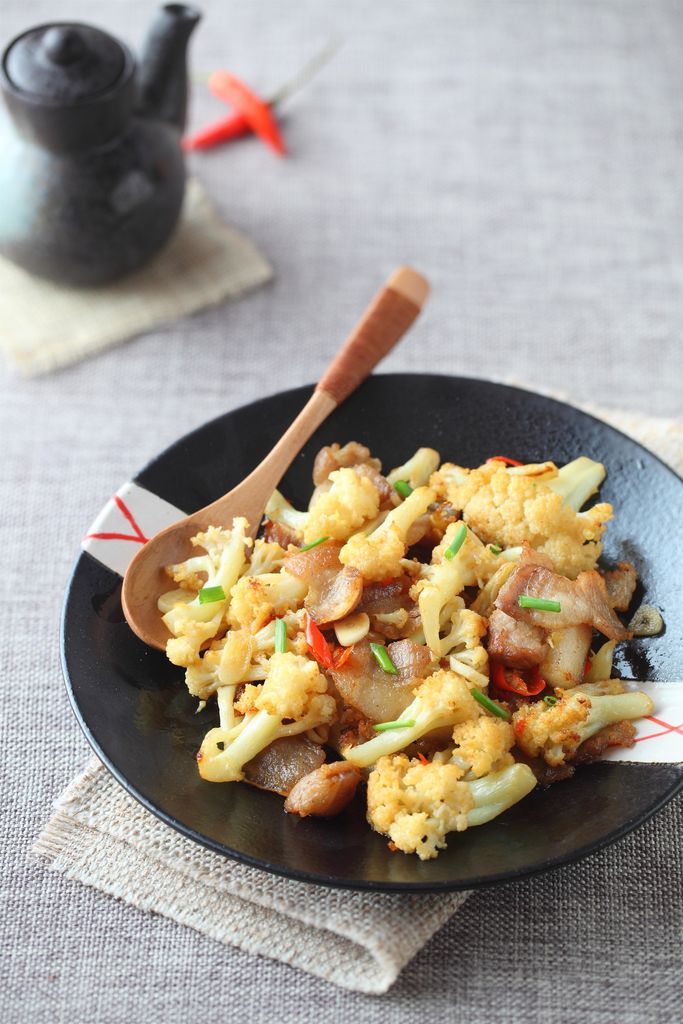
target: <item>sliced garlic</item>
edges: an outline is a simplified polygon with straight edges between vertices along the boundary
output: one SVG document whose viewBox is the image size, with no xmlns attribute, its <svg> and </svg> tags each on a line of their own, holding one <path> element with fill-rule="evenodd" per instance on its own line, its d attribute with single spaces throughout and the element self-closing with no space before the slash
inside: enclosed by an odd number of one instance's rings
<svg viewBox="0 0 683 1024">
<path fill-rule="evenodd" d="M 659 610 L 652 606 L 643 604 L 635 613 L 628 627 L 634 635 L 639 637 L 654 636 L 662 632 L 664 625 L 663 619 Z"/>
<path fill-rule="evenodd" d="M 350 615 L 334 624 L 335 633 L 339 644 L 345 647 L 349 647 L 365 638 L 369 631 L 370 621 L 368 615 L 363 612 L 357 612 Z"/>
</svg>

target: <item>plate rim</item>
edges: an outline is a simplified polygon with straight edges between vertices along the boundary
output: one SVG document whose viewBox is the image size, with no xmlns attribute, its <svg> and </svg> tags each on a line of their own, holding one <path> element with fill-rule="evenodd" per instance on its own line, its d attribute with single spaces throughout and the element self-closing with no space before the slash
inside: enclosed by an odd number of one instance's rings
<svg viewBox="0 0 683 1024">
<path fill-rule="evenodd" d="M 59 621 L 60 640 L 59 645 L 60 666 L 71 709 L 82 732 L 95 755 L 123 789 L 156 818 L 189 840 L 216 854 L 277 876 L 324 887 L 357 891 L 426 893 L 464 891 L 494 887 L 538 876 L 584 859 L 614 844 L 646 823 L 683 789 L 683 765 L 677 777 L 652 807 L 638 817 L 629 820 L 606 836 L 532 867 L 477 877 L 464 882 L 456 880 L 416 881 L 381 881 L 349 879 L 291 868 L 283 868 L 229 847 L 195 830 L 159 807 L 134 786 L 101 748 L 82 713 L 75 695 L 68 668 L 66 645 L 67 615 L 71 596 L 82 560 L 87 559 L 99 564 L 91 554 L 81 548 L 76 556 L 67 579 Z M 554 396 L 497 380 L 448 374 L 399 372 L 373 374 L 372 378 L 430 380 L 489 385 L 541 399 L 572 410 L 625 439 L 658 463 L 683 487 L 683 478 L 659 456 L 633 437 L 590 412 Z M 244 410 L 281 397 L 310 394 L 316 385 L 305 384 L 272 393 L 214 416 L 178 437 L 150 459 L 128 478 L 135 481 L 180 443 L 229 416 L 238 415 Z M 643 767 L 621 762 L 619 768 Z"/>
<path fill-rule="evenodd" d="M 490 385 L 521 394 L 543 399 L 564 408 L 568 408 L 620 436 L 643 451 L 647 456 L 654 459 L 683 486 L 683 477 L 661 457 L 629 434 L 591 412 L 558 396 L 518 385 L 485 377 L 469 377 L 456 374 L 445 374 L 398 371 L 383 373 L 373 373 L 365 380 L 378 379 L 414 379 L 444 381 L 457 381 L 466 384 Z M 310 395 L 317 385 L 313 382 L 277 391 L 245 403 L 212 417 L 178 437 L 146 462 L 128 478 L 135 481 L 176 445 L 224 418 L 273 399 L 298 393 Z M 655 416 L 649 418 L 664 419 L 668 418 Z M 364 382 L 356 390 L 363 386 Z"/>
</svg>

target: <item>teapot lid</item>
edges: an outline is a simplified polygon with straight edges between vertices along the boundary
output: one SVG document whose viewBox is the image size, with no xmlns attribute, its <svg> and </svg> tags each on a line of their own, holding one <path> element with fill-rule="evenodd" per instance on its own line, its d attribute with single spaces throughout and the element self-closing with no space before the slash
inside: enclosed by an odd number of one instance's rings
<svg viewBox="0 0 683 1024">
<path fill-rule="evenodd" d="M 121 76 L 125 63 L 125 51 L 111 36 L 93 27 L 84 24 L 63 22 L 40 26 L 21 35 L 10 47 L 5 57 L 5 73 L 15 89 L 30 95 L 34 99 L 54 103 L 69 104 L 93 97 L 111 88 Z"/>
</svg>

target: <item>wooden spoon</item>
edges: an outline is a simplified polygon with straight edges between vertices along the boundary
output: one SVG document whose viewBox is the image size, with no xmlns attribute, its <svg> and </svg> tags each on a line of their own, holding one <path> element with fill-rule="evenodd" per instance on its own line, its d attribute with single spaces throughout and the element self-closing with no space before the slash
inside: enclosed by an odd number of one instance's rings
<svg viewBox="0 0 683 1024">
<path fill-rule="evenodd" d="M 122 600 L 123 611 L 131 628 L 148 645 L 163 650 L 170 635 L 162 620 L 156 603 L 160 595 L 173 587 L 163 567 L 186 560 L 192 553 L 190 538 L 212 525 L 229 526 L 235 516 L 245 516 L 250 523 L 252 536 L 256 535 L 268 500 L 297 454 L 328 415 L 354 391 L 401 338 L 416 318 L 429 293 L 429 286 L 422 276 L 408 266 L 395 271 L 378 294 L 327 369 L 308 402 L 268 455 L 242 482 L 218 500 L 162 530 L 140 549 L 129 565 L 123 581 Z"/>
</svg>

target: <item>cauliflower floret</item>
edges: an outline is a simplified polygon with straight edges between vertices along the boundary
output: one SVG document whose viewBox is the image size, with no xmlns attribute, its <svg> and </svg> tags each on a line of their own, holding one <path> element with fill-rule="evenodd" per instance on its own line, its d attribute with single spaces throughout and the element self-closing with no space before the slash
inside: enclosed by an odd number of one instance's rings
<svg viewBox="0 0 683 1024">
<path fill-rule="evenodd" d="M 236 685 L 247 680 L 250 675 L 251 661 L 255 651 L 255 639 L 245 630 L 229 630 L 220 649 L 206 653 L 204 660 L 211 655 L 211 661 L 215 661 L 218 686 Z"/>
<path fill-rule="evenodd" d="M 188 662 L 186 670 L 185 681 L 190 693 L 204 701 L 222 688 L 262 680 L 267 676 L 270 659 L 275 651 L 275 620 L 273 619 L 254 634 L 245 629 L 230 629 L 222 639 L 214 640 L 200 659 Z M 302 610 L 294 612 L 285 612 L 281 617 L 285 624 L 289 652 L 301 655 L 307 654 L 307 646 L 303 631 Z"/>
<path fill-rule="evenodd" d="M 463 519 L 485 543 L 493 543 L 505 548 L 519 546 L 525 541 L 551 559 L 556 571 L 574 580 L 581 571 L 593 569 L 602 550 L 601 540 L 607 522 L 612 518 L 612 505 L 601 503 L 582 513 L 575 511 L 564 494 L 553 490 L 551 485 L 556 481 L 522 473 L 534 467 L 507 468 L 495 463 L 490 463 L 473 470 L 450 466 L 441 468 L 436 484 L 438 489 L 445 492 L 453 507 L 462 511 Z"/>
<path fill-rule="evenodd" d="M 411 588 L 409 596 L 418 603 L 426 642 L 436 657 L 441 658 L 444 653 L 440 633 L 445 607 L 467 586 L 475 584 L 482 586 L 484 582 L 495 570 L 496 566 L 494 557 L 473 532 L 458 522 L 449 525 L 442 540 L 432 553 L 431 565 L 422 566 L 420 579 Z M 449 558 L 446 554 L 463 529 L 466 529 L 465 539 L 455 554 Z"/>
<path fill-rule="evenodd" d="M 377 581 L 389 579 L 401 574 L 400 560 L 404 557 L 406 549 L 397 526 L 391 525 L 387 529 L 375 531 L 369 538 L 361 534 L 353 535 L 342 549 L 339 557 L 343 564 L 358 569 L 366 581 Z"/>
<path fill-rule="evenodd" d="M 192 545 L 206 549 L 205 563 L 207 573 L 206 588 L 214 588 L 224 595 L 220 599 L 201 603 L 199 594 L 192 600 L 186 603 L 176 603 L 163 617 L 163 621 L 169 631 L 176 640 L 169 640 L 167 646 L 167 655 L 174 664 L 188 666 L 199 659 L 202 645 L 217 634 L 223 622 L 231 590 L 241 574 L 246 564 L 246 550 L 251 547 L 253 542 L 247 535 L 249 525 L 245 518 L 234 518 L 230 531 L 213 526 L 191 538 Z"/>
<path fill-rule="evenodd" d="M 510 752 L 515 740 L 514 732 L 511 724 L 498 718 L 483 716 L 456 726 L 453 732 L 453 739 L 455 747 L 451 760 L 476 778 L 499 771 L 514 762 Z"/>
<path fill-rule="evenodd" d="M 169 639 L 166 645 L 166 654 L 171 663 L 180 667 L 189 667 L 199 659 L 199 650 L 204 639 L 208 639 L 211 634 L 211 624 L 206 631 L 207 636 L 202 638 L 201 624 L 190 624 L 186 635 Z M 193 637 L 189 633 L 194 627 L 198 635 Z"/>
<path fill-rule="evenodd" d="M 530 757 L 542 756 L 550 766 L 558 766 L 572 760 L 581 744 L 606 726 L 623 720 L 636 719 L 651 713 L 653 707 L 651 699 L 645 694 L 638 692 L 589 697 L 578 688 L 568 691 L 556 690 L 560 698 L 556 704 L 550 705 L 544 701 L 523 705 L 513 716 L 513 726 L 517 744 Z"/>
<path fill-rule="evenodd" d="M 279 524 L 299 537 L 302 535 L 308 518 L 308 513 L 296 510 L 277 488 L 266 503 L 265 516 L 274 523 Z"/>
<path fill-rule="evenodd" d="M 308 649 L 304 633 L 304 612 L 301 608 L 297 610 L 287 611 L 277 617 L 285 622 L 287 634 L 288 650 L 296 654 L 305 655 Z M 263 658 L 268 658 L 275 652 L 275 619 L 273 619 L 254 634 L 255 652 L 254 656 L 257 661 Z"/>
<path fill-rule="evenodd" d="M 451 494 L 457 495 L 458 501 L 458 508 L 462 508 L 479 489 L 489 483 L 490 479 L 500 467 L 501 463 L 485 463 L 477 469 L 470 469 L 450 463 L 444 463 L 430 476 L 429 485 L 434 491 L 438 500 L 447 501 L 452 504 Z"/>
<path fill-rule="evenodd" d="M 268 542 L 263 539 L 256 539 L 245 575 L 252 576 L 276 572 L 283 567 L 286 551 L 277 542 Z"/>
<path fill-rule="evenodd" d="M 354 567 L 360 571 L 366 581 L 379 581 L 393 578 L 402 574 L 403 570 L 401 563 L 408 547 L 408 532 L 414 521 L 424 514 L 434 499 L 434 494 L 429 487 L 419 487 L 407 499 L 389 513 L 381 524 L 370 535 L 356 534 L 349 539 L 340 552 L 339 558 L 343 565 Z"/>
<path fill-rule="evenodd" d="M 244 765 L 278 738 L 294 735 L 332 723 L 336 719 L 337 709 L 335 698 L 327 693 L 327 681 L 313 661 L 289 652 L 274 654 L 270 660 L 265 682 L 259 687 L 248 684 L 240 698 L 234 705 L 234 711 L 243 716 L 232 729 L 214 728 L 205 737 L 198 755 L 199 771 L 202 778 L 216 782 L 239 781 L 243 776 Z"/>
<path fill-rule="evenodd" d="M 255 652 L 255 638 L 243 630 L 230 630 L 223 639 L 214 641 L 202 657 L 190 663 L 186 668 L 185 681 L 189 692 L 201 700 L 206 700 L 220 688 L 263 678 L 263 673 L 260 668 L 252 663 Z"/>
<path fill-rule="evenodd" d="M 276 573 L 265 573 L 258 576 L 242 576 L 230 591 L 230 604 L 228 612 L 228 622 L 232 628 L 244 628 L 255 634 L 272 618 L 280 616 L 287 611 L 301 607 L 307 592 L 307 586 L 303 581 L 283 571 Z"/>
<path fill-rule="evenodd" d="M 474 807 L 474 800 L 466 783 L 462 782 L 463 770 L 454 764 L 433 764 L 423 765 L 418 761 L 410 761 L 405 754 L 381 757 L 368 779 L 367 794 L 367 820 L 375 830 L 388 836 L 397 848 L 407 853 L 417 853 L 422 861 L 438 856 L 438 850 L 446 847 L 445 836 L 449 831 L 462 831 L 467 828 L 467 812 Z"/>
<path fill-rule="evenodd" d="M 378 516 L 380 500 L 379 492 L 370 479 L 355 472 L 350 468 L 341 468 L 332 472 L 329 477 L 332 485 L 329 490 L 319 493 L 315 502 L 309 511 L 303 533 L 304 541 L 309 544 L 322 536 L 337 540 L 346 540 L 365 523 Z"/>
<path fill-rule="evenodd" d="M 283 720 L 290 719 L 299 720 L 310 713 L 326 718 L 328 713 L 335 714 L 334 698 L 327 696 L 327 682 L 315 662 L 307 658 L 287 652 L 274 654 L 270 660 L 267 678 L 262 686 L 245 686 L 242 697 L 235 704 L 236 711 L 241 714 L 248 714 L 263 710 Z M 325 695 L 321 701 L 318 695 Z"/>
<path fill-rule="evenodd" d="M 419 448 L 407 462 L 391 470 L 387 475 L 387 479 L 392 485 L 401 480 L 406 481 L 413 490 L 420 486 L 427 485 L 431 475 L 438 467 L 440 460 L 440 455 L 436 450 L 428 448 Z"/>
<path fill-rule="evenodd" d="M 441 657 L 448 657 L 451 669 L 465 677 L 472 684 L 484 688 L 488 686 L 488 654 L 481 642 L 487 631 L 487 622 L 483 617 L 470 609 L 466 608 L 462 597 L 456 597 L 443 608 L 441 616 L 440 629 L 445 635 L 439 640 Z"/>
<path fill-rule="evenodd" d="M 388 836 L 394 847 L 408 853 L 414 852 L 423 860 L 434 858 L 446 845 L 445 836 L 451 831 L 461 831 L 491 820 L 528 794 L 537 785 L 533 772 L 526 764 L 511 764 L 501 770 L 468 782 L 462 780 L 463 769 L 450 762 L 435 762 L 424 764 L 401 755 L 381 757 L 369 777 L 367 793 L 367 820 L 375 830 Z"/>
<path fill-rule="evenodd" d="M 209 555 L 198 555 L 178 564 L 170 565 L 165 567 L 165 573 L 183 589 L 190 591 L 194 594 L 203 587 L 211 567 Z"/>
<path fill-rule="evenodd" d="M 415 698 L 402 714 L 400 720 L 407 723 L 404 727 L 381 731 L 371 739 L 357 746 L 344 748 L 342 752 L 345 758 L 360 767 L 366 767 L 374 763 L 382 756 L 397 752 L 433 730 L 448 726 L 452 727 L 469 719 L 477 718 L 483 713 L 480 706 L 473 698 L 466 680 L 452 671 L 441 669 L 425 679 L 413 692 Z"/>
</svg>

